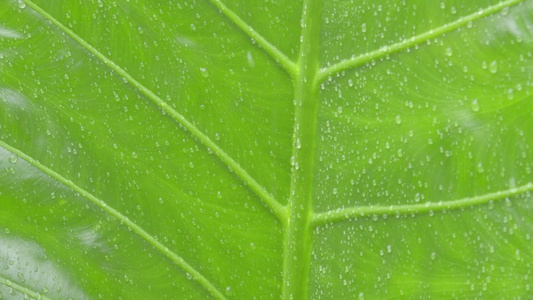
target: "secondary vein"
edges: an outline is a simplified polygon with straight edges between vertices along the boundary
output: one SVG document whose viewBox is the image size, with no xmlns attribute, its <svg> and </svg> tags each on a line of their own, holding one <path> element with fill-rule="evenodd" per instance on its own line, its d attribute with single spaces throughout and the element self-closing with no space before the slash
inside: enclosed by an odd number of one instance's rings
<svg viewBox="0 0 533 300">
<path fill-rule="evenodd" d="M 219 0 L 208 0 L 216 7 L 229 19 L 240 29 L 247 35 L 258 43 L 264 51 L 280 64 L 283 68 L 290 76 L 295 77 L 297 72 L 296 64 L 292 61 L 283 53 L 272 44 L 252 27 L 243 20 L 235 13 L 227 7 L 224 3 Z"/>
<path fill-rule="evenodd" d="M 525 193 L 533 190 L 533 183 L 529 183 L 518 187 L 477 196 L 464 198 L 456 200 L 449 201 L 429 202 L 417 204 L 382 206 L 369 206 L 355 207 L 329 211 L 328 212 L 315 214 L 312 221 L 313 226 L 317 226 L 354 219 L 358 217 L 366 217 L 376 215 L 403 215 L 410 214 L 414 215 L 440 211 L 447 210 L 454 210 L 486 204 L 490 202 L 504 199 L 513 196 Z"/>
<path fill-rule="evenodd" d="M 187 131 L 197 140 L 209 149 L 239 177 L 264 203 L 278 218 L 283 223 L 286 219 L 286 209 L 262 186 L 228 154 L 194 125 L 153 92 L 138 81 L 131 75 L 84 40 L 41 8 L 29 0 L 24 0 L 27 4 L 57 27 L 64 32 L 106 65 L 120 75 L 145 96 L 164 111 Z"/>
<path fill-rule="evenodd" d="M 66 178 L 61 175 L 20 150 L 0 140 L 0 146 L 17 155 L 35 167 L 64 185 L 68 187 L 101 208 L 102 210 L 111 215 L 131 229 L 135 233 L 150 244 L 177 265 L 190 275 L 217 299 L 227 299 L 211 282 L 182 258 L 160 242 L 145 230 L 105 202 L 79 186 L 72 181 Z"/>
<path fill-rule="evenodd" d="M 377 59 L 400 51 L 412 47 L 425 41 L 439 36 L 464 26 L 468 23 L 477 20 L 495 13 L 507 7 L 509 7 L 518 4 L 526 0 L 507 0 L 500 3 L 480 10 L 476 12 L 444 25 L 412 37 L 391 45 L 385 46 L 376 50 L 363 54 L 353 58 L 342 61 L 332 66 L 321 69 L 316 79 L 315 84 L 319 84 L 328 78 L 328 77 L 340 72 L 357 67 Z"/>
<path fill-rule="evenodd" d="M 17 284 L 12 281 L 9 280 L 0 276 L 0 284 L 4 285 L 32 298 L 44 300 L 52 300 L 52 299 L 40 293 L 33 291 L 26 287 Z"/>
</svg>

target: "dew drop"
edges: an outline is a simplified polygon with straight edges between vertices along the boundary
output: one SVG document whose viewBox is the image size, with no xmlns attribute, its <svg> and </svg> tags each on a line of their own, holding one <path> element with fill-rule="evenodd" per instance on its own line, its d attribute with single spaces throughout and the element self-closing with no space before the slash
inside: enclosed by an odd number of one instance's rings
<svg viewBox="0 0 533 300">
<path fill-rule="evenodd" d="M 231 296 L 233 293 L 230 286 L 227 286 L 225 290 L 225 294 L 228 296 Z"/>
<path fill-rule="evenodd" d="M 471 107 L 472 111 L 477 112 L 480 110 L 480 106 L 477 99 L 473 99 L 471 103 Z"/>
<path fill-rule="evenodd" d="M 247 61 L 249 66 L 251 67 L 255 67 L 255 62 L 252 52 L 248 51 L 247 54 Z"/>
<path fill-rule="evenodd" d="M 20 9 L 24 9 L 26 7 L 26 3 L 22 0 L 19 0 L 17 4 Z"/>
<path fill-rule="evenodd" d="M 451 57 L 453 55 L 453 51 L 452 48 L 448 47 L 445 51 L 445 55 L 449 57 Z"/>
<path fill-rule="evenodd" d="M 397 115 L 395 119 L 395 121 L 397 124 L 401 124 L 402 122 L 401 116 L 399 115 Z"/>
<path fill-rule="evenodd" d="M 509 89 L 507 92 L 507 99 L 512 100 L 514 99 L 514 91 L 513 89 Z"/>
<path fill-rule="evenodd" d="M 482 163 L 480 161 L 477 166 L 477 171 L 480 173 L 484 173 L 484 167 Z"/>
<path fill-rule="evenodd" d="M 366 23 L 363 23 L 361 26 L 361 30 L 364 34 L 365 33 L 367 32 L 367 28 Z"/>
<path fill-rule="evenodd" d="M 497 73 L 498 69 L 498 66 L 497 61 L 492 61 L 489 66 L 489 72 L 493 74 Z"/>
<path fill-rule="evenodd" d="M 494 201 L 490 200 L 492 201 L 489 201 L 488 205 L 488 209 L 490 210 L 494 209 Z"/>
<path fill-rule="evenodd" d="M 402 149 L 398 149 L 397 152 L 397 153 L 399 157 L 403 157 L 403 150 Z"/>
<path fill-rule="evenodd" d="M 507 207 L 511 207 L 512 205 L 512 204 L 511 200 L 507 197 L 505 199 L 505 203 Z"/>
<path fill-rule="evenodd" d="M 209 77 L 209 73 L 206 68 L 202 68 L 204 67 L 200 68 L 200 70 L 202 77 L 206 78 Z"/>
<path fill-rule="evenodd" d="M 13 155 L 12 153 L 9 157 L 9 162 L 13 164 L 17 163 L 18 159 L 18 156 L 17 155 L 13 153 Z"/>
<path fill-rule="evenodd" d="M 509 11 L 509 7 L 504 7 L 502 10 L 502 14 L 504 15 L 508 15 L 510 10 Z"/>
</svg>

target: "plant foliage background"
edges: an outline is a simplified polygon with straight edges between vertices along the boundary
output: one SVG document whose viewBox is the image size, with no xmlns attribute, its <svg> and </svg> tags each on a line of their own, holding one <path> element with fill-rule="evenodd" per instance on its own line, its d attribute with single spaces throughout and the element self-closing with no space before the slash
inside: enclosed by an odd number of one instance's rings
<svg viewBox="0 0 533 300">
<path fill-rule="evenodd" d="M 533 79 L 533 2 L 525 0 L 427 1 L 333 1 L 105 0 L 89 1 L 1 0 L 0 9 L 0 299 L 171 299 L 262 299 L 485 298 L 526 298 L 532 294 L 532 255 Z"/>
</svg>

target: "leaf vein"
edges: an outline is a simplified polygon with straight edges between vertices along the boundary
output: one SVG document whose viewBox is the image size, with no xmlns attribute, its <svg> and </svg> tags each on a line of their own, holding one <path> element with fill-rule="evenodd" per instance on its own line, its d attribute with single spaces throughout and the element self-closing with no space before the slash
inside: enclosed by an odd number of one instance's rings
<svg viewBox="0 0 533 300">
<path fill-rule="evenodd" d="M 257 42 L 266 53 L 282 66 L 285 71 L 294 78 L 297 74 L 297 68 L 295 63 L 291 60 L 283 53 L 272 44 L 258 32 L 250 26 L 235 13 L 227 7 L 224 3 L 219 0 L 208 0 L 216 7 L 243 32 L 248 36 Z"/>
<path fill-rule="evenodd" d="M 8 287 L 13 289 L 23 294 L 31 297 L 36 299 L 47 300 L 52 300 L 52 299 L 46 296 L 41 294 L 38 292 L 33 291 L 26 287 L 17 284 L 12 281 L 0 276 L 0 284 L 1 284 Z"/>
<path fill-rule="evenodd" d="M 421 43 L 425 41 L 439 36 L 464 26 L 468 23 L 493 14 L 507 7 L 513 6 L 525 1 L 526 0 L 508 0 L 485 8 L 466 16 L 460 18 L 454 21 L 412 37 L 390 45 L 382 47 L 376 50 L 362 54 L 353 58 L 342 61 L 329 67 L 323 68 L 320 70 L 315 82 L 316 85 L 320 84 L 330 76 L 365 64 L 369 62 L 388 55 L 393 54 Z"/>
<path fill-rule="evenodd" d="M 32 157 L 5 142 L 0 140 L 0 146 L 17 155 L 44 173 L 48 175 L 62 184 L 68 187 L 93 203 L 128 227 L 139 236 L 146 241 L 181 268 L 188 273 L 200 284 L 217 299 L 226 299 L 226 297 L 203 275 L 189 264 L 181 257 L 175 253 L 138 225 L 127 217 L 109 205 L 105 202 L 58 173 L 44 165 Z"/>
<path fill-rule="evenodd" d="M 241 179 L 243 183 L 249 187 L 278 218 L 282 223 L 286 218 L 286 208 L 281 204 L 262 186 L 228 154 L 214 142 L 205 134 L 201 132 L 198 128 L 153 92 L 134 78 L 130 74 L 100 52 L 44 10 L 29 0 L 23 0 L 30 6 L 57 27 L 77 42 L 102 62 L 121 76 L 156 105 L 163 110 L 177 122 L 184 130 L 189 132 L 193 137 L 207 148 L 212 150 L 214 154 L 236 174 Z"/>
<path fill-rule="evenodd" d="M 499 200 L 533 191 L 533 183 L 529 183 L 518 187 L 477 196 L 448 201 L 430 202 L 414 204 L 383 206 L 369 206 L 355 207 L 343 209 L 333 210 L 327 212 L 314 214 L 312 223 L 314 227 L 353 219 L 359 217 L 367 217 L 377 215 L 406 215 L 408 214 L 415 215 L 446 210 L 454 210 L 486 204 L 490 202 Z"/>
</svg>

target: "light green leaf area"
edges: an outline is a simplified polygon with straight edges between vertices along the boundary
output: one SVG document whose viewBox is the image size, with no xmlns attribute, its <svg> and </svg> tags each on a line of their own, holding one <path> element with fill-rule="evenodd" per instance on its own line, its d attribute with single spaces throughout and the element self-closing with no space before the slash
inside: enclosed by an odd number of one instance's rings
<svg viewBox="0 0 533 300">
<path fill-rule="evenodd" d="M 443 299 L 525 299 L 533 295 L 533 134 L 533 0 L 425 1 L 367 0 L 339 1 L 111 0 L 84 1 L 2 0 L 0 8 L 0 299 Z"/>
</svg>

